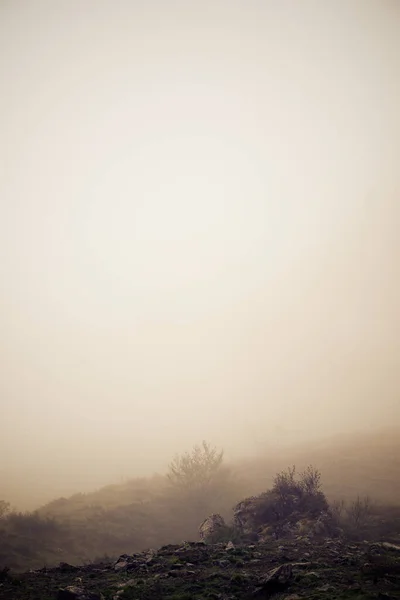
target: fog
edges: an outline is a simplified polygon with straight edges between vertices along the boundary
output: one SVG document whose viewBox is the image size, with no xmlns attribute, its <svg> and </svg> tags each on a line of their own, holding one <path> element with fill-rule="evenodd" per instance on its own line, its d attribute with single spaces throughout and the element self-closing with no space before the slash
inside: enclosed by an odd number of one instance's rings
<svg viewBox="0 0 400 600">
<path fill-rule="evenodd" d="M 0 467 L 5 497 L 16 490 L 30 497 L 40 485 L 42 498 L 104 484 L 125 477 L 163 471 L 171 456 L 206 438 L 234 458 L 264 451 L 271 446 L 301 443 L 337 434 L 396 425 L 400 422 L 399 383 L 400 363 L 398 317 L 399 296 L 400 156 L 400 4 L 387 0 L 209 0 L 187 2 L 119 0 L 3 0 L 0 6 L 0 137 L 1 367 Z"/>
</svg>

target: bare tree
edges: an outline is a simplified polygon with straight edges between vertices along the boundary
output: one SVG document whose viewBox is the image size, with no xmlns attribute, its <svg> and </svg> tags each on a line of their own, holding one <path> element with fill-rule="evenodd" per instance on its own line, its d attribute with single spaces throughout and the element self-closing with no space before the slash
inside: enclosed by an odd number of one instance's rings
<svg viewBox="0 0 400 600">
<path fill-rule="evenodd" d="M 169 466 L 168 479 L 173 486 L 182 488 L 195 490 L 207 488 L 212 483 L 213 483 L 221 472 L 223 460 L 223 452 L 203 441 L 201 445 L 196 445 L 191 452 L 187 452 L 182 455 L 176 455 Z"/>
<path fill-rule="evenodd" d="M 346 509 L 347 518 L 352 526 L 356 529 L 363 527 L 368 521 L 370 519 L 372 506 L 371 505 L 371 499 L 367 496 L 361 499 L 359 495 Z"/>
</svg>

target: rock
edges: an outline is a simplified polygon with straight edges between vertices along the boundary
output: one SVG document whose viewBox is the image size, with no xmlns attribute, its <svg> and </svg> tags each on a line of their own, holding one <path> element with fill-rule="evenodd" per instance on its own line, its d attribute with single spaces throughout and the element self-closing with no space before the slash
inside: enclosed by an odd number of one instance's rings
<svg viewBox="0 0 400 600">
<path fill-rule="evenodd" d="M 318 591 L 325 592 L 334 592 L 335 590 L 334 586 L 333 586 L 328 583 L 326 583 L 318 588 L 317 587 Z"/>
<path fill-rule="evenodd" d="M 240 530 L 244 534 L 250 534 L 254 532 L 255 528 L 255 517 L 257 510 L 258 502 L 257 497 L 253 496 L 245 499 L 237 504 L 234 509 L 234 524 L 236 528 Z"/>
<path fill-rule="evenodd" d="M 131 587 L 136 585 L 136 581 L 135 579 L 131 579 L 129 580 L 128 580 L 118 584 L 117 587 L 120 589 L 124 589 L 127 587 Z"/>
<path fill-rule="evenodd" d="M 234 550 L 235 548 L 235 546 L 232 541 L 229 541 L 227 545 L 226 546 L 226 550 Z"/>
<path fill-rule="evenodd" d="M 265 526 L 260 528 L 258 532 L 258 540 L 259 542 L 263 542 L 273 538 L 274 534 L 274 530 L 272 526 L 268 525 L 270 526 Z"/>
<path fill-rule="evenodd" d="M 353 583 L 352 583 L 347 586 L 347 590 L 356 591 L 360 591 L 362 589 L 360 584 L 356 582 L 355 582 Z"/>
<path fill-rule="evenodd" d="M 204 542 L 205 541 L 210 541 L 215 533 L 222 528 L 226 526 L 224 520 L 222 516 L 218 514 L 212 514 L 203 521 L 199 528 L 200 539 Z"/>
<path fill-rule="evenodd" d="M 314 523 L 313 519 L 305 518 L 300 520 L 296 523 L 296 527 L 298 535 L 303 536 L 311 534 L 313 527 Z"/>
<path fill-rule="evenodd" d="M 320 574 L 314 571 L 309 571 L 305 573 L 304 576 L 309 578 L 318 579 L 320 578 Z"/>
<path fill-rule="evenodd" d="M 114 570 L 118 572 L 119 571 L 125 570 L 128 568 L 128 564 L 129 564 L 127 560 L 118 560 L 116 564 L 114 566 Z"/>
<path fill-rule="evenodd" d="M 304 561 L 302 562 L 296 562 L 292 563 L 292 567 L 297 568 L 303 569 L 311 566 L 313 564 L 309 561 Z"/>
<path fill-rule="evenodd" d="M 273 581 L 278 581 L 282 583 L 287 583 L 292 577 L 292 566 L 289 562 L 289 564 L 284 564 L 277 567 L 268 572 L 267 576 L 263 582 L 263 585 Z"/>
<path fill-rule="evenodd" d="M 69 586 L 65 588 L 58 591 L 57 600 L 104 600 L 104 596 L 100 593 L 88 591 L 81 587 L 73 586 Z"/>
<path fill-rule="evenodd" d="M 387 542 L 383 542 L 381 543 L 381 547 L 382 547 L 389 550 L 398 551 L 400 552 L 400 546 Z"/>
<path fill-rule="evenodd" d="M 289 564 L 284 564 L 277 567 L 268 572 L 266 577 L 260 581 L 258 586 L 254 593 L 257 597 L 261 593 L 271 593 L 279 589 L 286 587 L 291 579 L 293 575 L 292 570 L 292 566 L 289 562 Z"/>
</svg>

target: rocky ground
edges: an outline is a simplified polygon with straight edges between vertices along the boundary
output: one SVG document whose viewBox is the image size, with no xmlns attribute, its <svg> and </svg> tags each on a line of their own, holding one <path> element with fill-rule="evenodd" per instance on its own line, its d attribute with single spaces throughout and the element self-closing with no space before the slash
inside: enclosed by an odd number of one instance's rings
<svg viewBox="0 0 400 600">
<path fill-rule="evenodd" d="M 400 599 L 400 546 L 387 543 L 374 544 L 360 543 L 348 544 L 342 541 L 329 539 L 321 540 L 297 539 L 289 541 L 272 541 L 244 546 L 235 546 L 231 543 L 209 545 L 202 542 L 195 542 L 168 546 L 138 554 L 121 556 L 116 563 L 77 567 L 61 563 L 58 568 L 40 570 L 17 575 L 9 572 L 0 572 L 0 600 L 109 600 L 207 600 L 237 600 L 270 598 L 290 600 L 311 599 Z"/>
</svg>

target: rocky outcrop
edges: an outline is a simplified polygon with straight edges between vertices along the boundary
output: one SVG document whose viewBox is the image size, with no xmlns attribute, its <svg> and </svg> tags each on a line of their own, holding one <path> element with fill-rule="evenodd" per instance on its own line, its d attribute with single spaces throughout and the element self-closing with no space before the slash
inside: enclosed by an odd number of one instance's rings
<svg viewBox="0 0 400 600">
<path fill-rule="evenodd" d="M 234 509 L 233 527 L 245 540 L 264 542 L 270 539 L 295 539 L 299 537 L 316 538 L 340 537 L 341 531 L 337 526 L 329 510 L 313 511 L 302 511 L 295 497 L 290 498 L 291 506 L 290 510 L 285 506 L 287 514 L 283 517 L 279 498 L 270 493 L 265 493 L 258 496 L 248 498 L 238 503 Z"/>
</svg>

